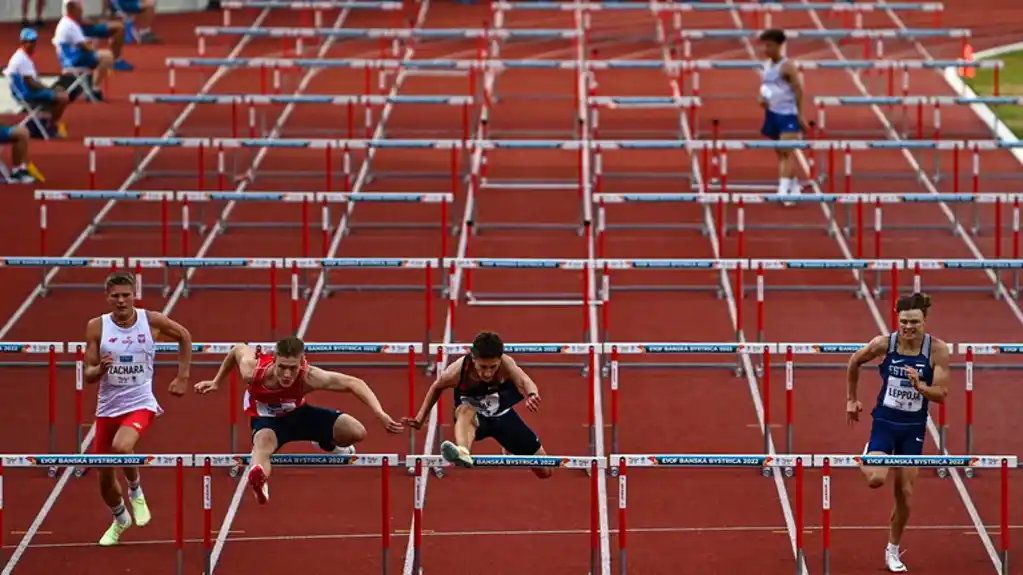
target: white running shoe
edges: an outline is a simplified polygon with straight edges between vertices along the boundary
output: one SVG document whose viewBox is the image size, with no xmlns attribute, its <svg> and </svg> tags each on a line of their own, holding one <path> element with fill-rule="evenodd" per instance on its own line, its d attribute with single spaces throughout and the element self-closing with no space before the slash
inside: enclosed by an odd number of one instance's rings
<svg viewBox="0 0 1023 575">
<path fill-rule="evenodd" d="M 894 573 L 908 572 L 907 566 L 902 562 L 901 558 L 902 552 L 897 550 L 893 551 L 886 548 L 885 557 L 885 564 L 888 571 Z"/>
<path fill-rule="evenodd" d="M 344 455 L 352 455 L 356 454 L 356 449 L 354 445 L 350 446 L 336 446 L 329 452 L 333 454 Z M 312 442 L 312 445 L 318 448 L 322 448 L 318 442 Z"/>
<path fill-rule="evenodd" d="M 442 457 L 447 461 L 461 467 L 473 467 L 473 459 L 469 451 L 465 448 L 450 441 L 444 441 L 440 449 Z"/>
</svg>

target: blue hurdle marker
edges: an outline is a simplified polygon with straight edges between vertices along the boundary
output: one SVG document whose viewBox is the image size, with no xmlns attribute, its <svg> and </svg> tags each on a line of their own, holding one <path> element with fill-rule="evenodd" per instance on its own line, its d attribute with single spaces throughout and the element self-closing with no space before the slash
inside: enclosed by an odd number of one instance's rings
<svg viewBox="0 0 1023 575">
<path fill-rule="evenodd" d="M 937 38 L 968 38 L 972 36 L 971 29 L 922 29 L 897 28 L 893 29 L 785 29 L 786 38 L 825 39 L 906 39 Z M 763 30 L 735 29 L 686 29 L 677 31 L 678 37 L 684 40 L 723 39 L 730 39 L 757 38 Z"/>
<path fill-rule="evenodd" d="M 301 11 L 305 12 L 314 11 L 314 25 L 323 26 L 322 12 L 332 10 L 376 10 L 388 12 L 396 12 L 404 9 L 402 1 L 330 0 L 300 1 L 281 0 L 221 0 L 221 6 L 223 14 L 222 22 L 224 27 L 231 26 L 231 11 L 248 8 L 267 10 L 276 9 Z"/>
<path fill-rule="evenodd" d="M 196 37 L 243 36 L 258 38 L 324 38 L 347 39 L 402 39 L 433 40 L 478 39 L 486 38 L 508 40 L 524 39 L 532 40 L 574 39 L 580 37 L 581 33 L 574 29 L 552 29 L 541 28 L 533 29 L 459 28 L 438 28 L 420 29 L 398 28 L 349 28 L 265 27 L 261 28 L 200 26 L 195 28 Z"/>
</svg>

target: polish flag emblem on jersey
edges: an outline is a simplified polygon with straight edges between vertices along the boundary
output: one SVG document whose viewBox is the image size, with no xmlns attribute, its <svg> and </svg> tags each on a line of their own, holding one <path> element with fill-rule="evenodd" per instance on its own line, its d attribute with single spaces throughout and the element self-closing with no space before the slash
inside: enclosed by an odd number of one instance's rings
<svg viewBox="0 0 1023 575">
<path fill-rule="evenodd" d="M 143 344 L 146 342 L 146 338 L 145 334 L 138 334 L 137 337 L 138 343 Z"/>
</svg>

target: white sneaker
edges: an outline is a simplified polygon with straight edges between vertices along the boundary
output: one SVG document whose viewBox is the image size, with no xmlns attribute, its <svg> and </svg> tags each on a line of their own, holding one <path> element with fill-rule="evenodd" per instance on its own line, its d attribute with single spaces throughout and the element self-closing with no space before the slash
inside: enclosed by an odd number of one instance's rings
<svg viewBox="0 0 1023 575">
<path fill-rule="evenodd" d="M 461 467 L 473 467 L 473 460 L 471 455 L 468 450 L 449 441 L 443 441 L 440 451 L 443 458 L 447 461 Z"/>
<path fill-rule="evenodd" d="M 891 551 L 886 548 L 885 557 L 885 564 L 888 571 L 894 573 L 908 572 L 908 568 L 906 566 L 901 560 L 902 551 Z"/>
<path fill-rule="evenodd" d="M 343 447 L 339 446 L 335 446 L 332 451 L 330 451 L 331 454 L 346 455 L 352 455 L 356 454 L 356 449 L 353 444 L 353 446 L 347 446 Z M 317 442 L 312 442 L 312 445 L 320 449 L 320 444 Z"/>
</svg>

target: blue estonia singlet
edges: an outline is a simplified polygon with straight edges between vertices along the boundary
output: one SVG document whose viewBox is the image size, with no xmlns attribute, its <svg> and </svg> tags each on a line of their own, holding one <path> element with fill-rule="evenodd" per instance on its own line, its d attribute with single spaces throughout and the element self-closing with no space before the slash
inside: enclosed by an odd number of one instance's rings
<svg viewBox="0 0 1023 575">
<path fill-rule="evenodd" d="M 468 371 L 473 363 L 471 357 L 468 353 L 464 358 L 459 381 L 454 390 L 454 402 L 456 406 L 463 403 L 471 405 L 479 416 L 488 417 L 499 417 L 509 411 L 524 398 L 514 383 L 506 379 L 493 382 L 471 382 Z"/>
<path fill-rule="evenodd" d="M 900 424 L 925 424 L 928 416 L 928 400 L 909 382 L 905 367 L 913 367 L 918 373 L 921 381 L 928 386 L 932 385 L 933 371 L 931 364 L 931 351 L 932 339 L 929 334 L 925 334 L 920 353 L 916 355 L 905 355 L 898 352 L 898 340 L 897 333 L 890 333 L 887 352 L 879 367 L 882 384 L 872 416 L 877 419 Z"/>
<path fill-rule="evenodd" d="M 782 66 L 788 60 L 783 58 L 777 62 L 766 60 L 762 73 L 762 89 L 766 89 L 770 95 L 767 99 L 768 103 L 768 109 L 775 114 L 788 115 L 796 115 L 798 111 L 795 94 L 791 86 L 782 76 Z"/>
</svg>

